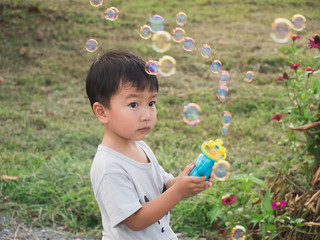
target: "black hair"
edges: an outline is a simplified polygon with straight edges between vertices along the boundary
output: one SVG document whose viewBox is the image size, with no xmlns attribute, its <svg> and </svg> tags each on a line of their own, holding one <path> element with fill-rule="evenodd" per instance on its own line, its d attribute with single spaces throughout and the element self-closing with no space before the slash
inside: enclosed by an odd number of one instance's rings
<svg viewBox="0 0 320 240">
<path fill-rule="evenodd" d="M 111 50 L 93 62 L 88 72 L 86 80 L 86 91 L 92 107 L 95 102 L 98 102 L 107 107 L 110 107 L 110 98 L 118 91 L 119 87 L 130 83 L 132 87 L 136 87 L 139 91 L 143 91 L 147 87 L 149 87 L 150 91 L 158 91 L 158 81 L 156 76 L 146 73 L 145 68 L 145 61 L 135 54 L 125 50 Z"/>
</svg>

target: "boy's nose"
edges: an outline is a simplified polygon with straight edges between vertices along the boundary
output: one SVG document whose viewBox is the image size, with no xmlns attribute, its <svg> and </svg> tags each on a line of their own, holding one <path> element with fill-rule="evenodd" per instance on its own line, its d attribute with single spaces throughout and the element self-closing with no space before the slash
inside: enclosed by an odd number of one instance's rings
<svg viewBox="0 0 320 240">
<path fill-rule="evenodd" d="M 149 109 L 146 109 L 142 111 L 141 116 L 141 120 L 144 121 L 149 121 L 151 118 L 151 114 Z"/>
</svg>

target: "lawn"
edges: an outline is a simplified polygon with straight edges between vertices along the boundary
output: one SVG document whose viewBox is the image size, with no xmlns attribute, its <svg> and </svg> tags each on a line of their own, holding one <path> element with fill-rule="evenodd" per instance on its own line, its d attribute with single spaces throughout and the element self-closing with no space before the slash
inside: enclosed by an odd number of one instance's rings
<svg viewBox="0 0 320 240">
<path fill-rule="evenodd" d="M 287 136 L 290 124 L 284 115 L 283 124 L 270 120 L 276 112 L 283 112 L 290 102 L 284 96 L 285 87 L 277 81 L 278 76 L 288 69 L 291 62 L 290 55 L 291 42 L 280 44 L 270 38 L 272 22 L 278 17 L 290 19 L 294 14 L 303 14 L 307 20 L 306 28 L 298 34 L 302 37 L 295 42 L 299 48 L 298 57 L 307 62 L 316 55 L 316 51 L 309 51 L 307 44 L 309 38 L 319 31 L 320 20 L 317 1 L 313 0 L 274 0 L 256 1 L 249 0 L 141 1 L 119 0 L 105 1 L 101 7 L 92 7 L 87 0 L 66 0 L 48 1 L 26 0 L 3 0 L 0 4 L 0 76 L 3 80 L 0 86 L 0 175 L 17 176 L 18 180 L 0 181 L 0 211 L 13 218 L 41 226 L 46 225 L 61 224 L 71 231 L 99 236 L 102 229 L 99 211 L 92 192 L 89 174 L 91 162 L 103 134 L 103 129 L 93 114 L 85 92 L 85 81 L 87 72 L 92 62 L 106 51 L 112 49 L 127 49 L 139 55 L 145 60 L 157 60 L 166 54 L 176 59 L 176 73 L 168 77 L 158 76 L 160 87 L 157 105 L 158 121 L 154 130 L 145 140 L 150 145 L 162 166 L 174 175 L 178 175 L 187 164 L 195 160 L 204 141 L 219 138 L 223 139 L 228 155 L 227 160 L 231 165 L 231 177 L 244 174 L 263 181 L 274 178 L 280 169 L 294 175 L 298 181 L 307 185 L 303 170 L 294 167 L 295 151 Z M 197 196 L 183 201 L 172 210 L 171 221 L 173 229 L 177 232 L 182 232 L 191 237 L 203 236 L 213 239 L 218 235 L 219 227 L 211 223 L 208 214 L 216 204 L 215 199 L 237 188 L 235 179 L 222 182 L 215 181 L 212 188 Z M 139 30 L 155 13 L 165 18 L 165 30 L 170 33 L 177 25 L 175 21 L 177 12 L 186 12 L 188 21 L 183 27 L 187 35 L 196 41 L 196 48 L 191 52 L 185 51 L 180 43 L 172 42 L 171 49 L 164 53 L 155 52 L 151 46 L 151 39 L 146 40 L 139 37 Z M 211 72 L 211 62 L 216 59 L 222 61 L 222 68 L 230 73 L 228 98 L 223 103 L 217 99 L 216 94 L 219 84 L 219 76 Z M 191 102 L 196 103 L 201 107 L 201 122 L 193 126 L 187 125 L 182 119 L 183 107 Z M 233 115 L 227 136 L 221 136 L 221 116 L 223 111 L 228 111 Z M 112 6 L 119 9 L 119 17 L 115 22 L 104 19 L 104 10 Z M 98 50 L 92 53 L 85 50 L 85 42 L 92 37 L 98 41 Z M 210 44 L 213 56 L 204 59 L 200 53 L 202 44 Z M 262 185 L 252 184 L 253 194 L 262 194 L 265 190 Z M 250 83 L 243 80 L 247 71 L 254 71 L 255 79 Z M 298 134 L 296 138 L 303 138 L 303 134 Z"/>
</svg>

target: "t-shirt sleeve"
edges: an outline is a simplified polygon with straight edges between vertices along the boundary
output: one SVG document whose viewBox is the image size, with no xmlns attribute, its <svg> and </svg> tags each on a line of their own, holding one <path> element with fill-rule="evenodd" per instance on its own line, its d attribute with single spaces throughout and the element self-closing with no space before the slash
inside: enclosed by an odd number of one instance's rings
<svg viewBox="0 0 320 240">
<path fill-rule="evenodd" d="M 108 174 L 103 177 L 101 184 L 98 191 L 97 196 L 101 200 L 102 206 L 107 213 L 110 218 L 111 225 L 114 227 L 130 216 L 142 207 L 137 194 L 134 186 L 130 179 L 126 175 L 122 174 Z"/>
<path fill-rule="evenodd" d="M 173 175 L 166 172 L 162 167 L 162 166 L 159 165 L 160 171 L 164 181 L 164 184 L 167 185 L 167 182 L 171 179 L 175 177 Z"/>
</svg>

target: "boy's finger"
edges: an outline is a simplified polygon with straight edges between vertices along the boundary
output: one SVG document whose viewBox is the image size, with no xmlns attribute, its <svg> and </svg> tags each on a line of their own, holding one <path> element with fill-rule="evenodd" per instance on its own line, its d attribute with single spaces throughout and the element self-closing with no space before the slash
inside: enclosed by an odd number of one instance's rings
<svg viewBox="0 0 320 240">
<path fill-rule="evenodd" d="M 183 172 L 184 175 L 189 175 L 192 170 L 193 169 L 195 165 L 194 162 L 186 166 Z"/>
<path fill-rule="evenodd" d="M 190 177 L 190 178 L 193 183 L 201 183 L 205 181 L 206 177 L 207 176 L 196 177 L 198 176 L 194 176 Z"/>
</svg>

